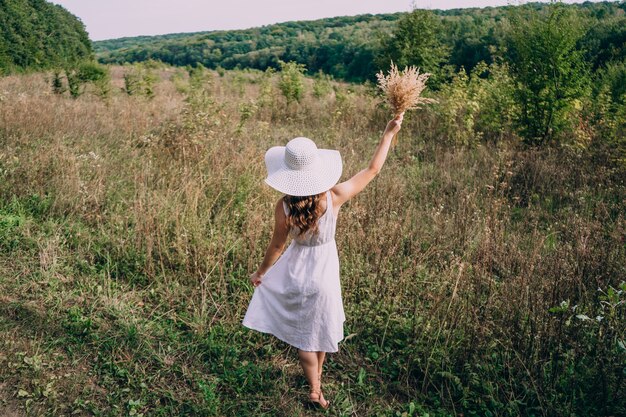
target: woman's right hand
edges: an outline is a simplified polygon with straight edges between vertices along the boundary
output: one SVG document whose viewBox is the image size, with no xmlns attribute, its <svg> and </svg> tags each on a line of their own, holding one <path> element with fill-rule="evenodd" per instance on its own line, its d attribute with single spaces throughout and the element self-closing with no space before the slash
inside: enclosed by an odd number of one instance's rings
<svg viewBox="0 0 626 417">
<path fill-rule="evenodd" d="M 250 281 L 253 285 L 255 287 L 259 286 L 261 284 L 263 276 L 256 271 L 249 277 Z"/>
<path fill-rule="evenodd" d="M 388 135 L 389 134 L 393 136 L 394 136 L 400 131 L 403 119 L 404 113 L 405 112 L 403 112 L 390 121 L 388 123 L 385 130 L 384 135 Z"/>
</svg>

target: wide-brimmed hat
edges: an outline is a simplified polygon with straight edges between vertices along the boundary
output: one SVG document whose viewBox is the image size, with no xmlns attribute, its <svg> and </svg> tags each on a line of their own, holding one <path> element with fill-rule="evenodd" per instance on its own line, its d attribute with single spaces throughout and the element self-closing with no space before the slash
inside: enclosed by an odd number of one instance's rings
<svg viewBox="0 0 626 417">
<path fill-rule="evenodd" d="M 265 153 L 265 160 L 268 176 L 264 181 L 273 188 L 288 195 L 297 196 L 306 196 L 319 194 L 332 188 L 340 179 L 342 172 L 342 161 L 339 151 L 327 149 L 318 149 L 315 143 L 310 139 L 303 137 L 298 137 L 289 141 L 286 146 L 274 146 Z"/>
</svg>

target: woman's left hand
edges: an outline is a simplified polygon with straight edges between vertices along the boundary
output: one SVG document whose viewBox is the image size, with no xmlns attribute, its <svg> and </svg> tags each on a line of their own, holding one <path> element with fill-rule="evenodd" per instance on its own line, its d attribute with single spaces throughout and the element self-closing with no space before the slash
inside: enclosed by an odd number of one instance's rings
<svg viewBox="0 0 626 417">
<path fill-rule="evenodd" d="M 256 271 L 249 278 L 254 287 L 256 287 L 261 284 L 261 279 L 262 281 L 263 276 Z"/>
<path fill-rule="evenodd" d="M 387 125 L 385 131 L 383 135 L 385 135 L 390 134 L 395 135 L 400 131 L 403 120 L 404 112 L 403 112 L 393 118 Z"/>
</svg>

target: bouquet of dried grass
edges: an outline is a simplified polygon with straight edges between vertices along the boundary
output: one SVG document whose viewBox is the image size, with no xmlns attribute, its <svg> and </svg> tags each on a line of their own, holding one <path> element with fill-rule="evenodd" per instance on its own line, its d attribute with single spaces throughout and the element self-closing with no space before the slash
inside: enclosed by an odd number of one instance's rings
<svg viewBox="0 0 626 417">
<path fill-rule="evenodd" d="M 377 73 L 378 87 L 383 91 L 386 101 L 391 107 L 394 113 L 394 117 L 408 110 L 419 109 L 421 105 L 437 102 L 433 99 L 420 96 L 426 86 L 426 82 L 431 75 L 430 73 L 419 73 L 419 69 L 414 66 L 406 67 L 403 71 L 399 71 L 395 64 L 391 62 L 390 72 L 386 75 L 381 71 Z M 394 145 L 397 139 L 395 136 L 393 141 Z"/>
</svg>

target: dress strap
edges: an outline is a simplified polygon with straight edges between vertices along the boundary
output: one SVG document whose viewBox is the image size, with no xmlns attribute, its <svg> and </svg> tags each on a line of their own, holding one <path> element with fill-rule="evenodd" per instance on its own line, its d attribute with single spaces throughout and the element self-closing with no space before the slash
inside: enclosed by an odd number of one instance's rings
<svg viewBox="0 0 626 417">
<path fill-rule="evenodd" d="M 282 202 L 285 214 L 288 216 L 289 214 L 289 210 L 287 204 L 283 198 L 282 201 Z"/>
</svg>

